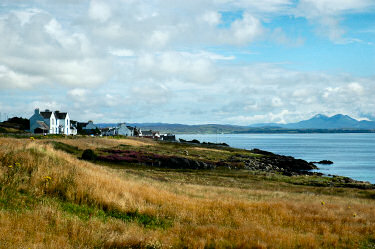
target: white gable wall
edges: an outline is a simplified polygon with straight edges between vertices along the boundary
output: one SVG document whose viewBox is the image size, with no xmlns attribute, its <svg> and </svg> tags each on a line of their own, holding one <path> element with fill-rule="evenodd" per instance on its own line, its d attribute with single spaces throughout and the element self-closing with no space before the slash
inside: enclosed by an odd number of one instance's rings
<svg viewBox="0 0 375 249">
<path fill-rule="evenodd" d="M 66 119 L 58 119 L 58 127 L 60 127 L 59 129 L 59 133 L 62 134 L 69 135 L 71 134 L 70 123 L 70 119 L 68 113 L 67 114 L 65 118 Z"/>
<path fill-rule="evenodd" d="M 44 121 L 50 128 L 50 129 L 49 133 L 52 134 L 56 134 L 56 119 L 54 114 L 53 111 L 49 119 L 45 119 Z"/>
</svg>

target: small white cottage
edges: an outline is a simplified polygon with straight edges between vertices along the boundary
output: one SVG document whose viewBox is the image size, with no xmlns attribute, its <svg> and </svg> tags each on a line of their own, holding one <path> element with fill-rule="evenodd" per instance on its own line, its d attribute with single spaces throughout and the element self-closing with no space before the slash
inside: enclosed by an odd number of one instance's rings
<svg viewBox="0 0 375 249">
<path fill-rule="evenodd" d="M 62 134 L 69 135 L 71 134 L 70 130 L 71 128 L 70 119 L 68 113 L 58 112 L 60 111 L 55 111 L 54 114 L 56 122 L 56 124 L 55 124 L 58 131 L 59 132 L 55 134 Z"/>
</svg>

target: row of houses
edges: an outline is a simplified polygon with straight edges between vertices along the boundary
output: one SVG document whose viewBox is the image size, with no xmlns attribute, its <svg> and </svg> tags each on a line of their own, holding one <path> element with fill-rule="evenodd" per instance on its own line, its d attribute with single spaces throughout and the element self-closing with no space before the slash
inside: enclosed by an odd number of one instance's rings
<svg viewBox="0 0 375 249">
<path fill-rule="evenodd" d="M 73 121 L 70 118 L 67 112 L 54 111 L 46 110 L 41 112 L 39 109 L 35 109 L 34 113 L 30 119 L 30 132 L 36 134 L 58 134 L 71 135 L 84 134 L 91 135 L 114 136 L 132 136 L 149 138 L 157 140 L 171 141 L 175 141 L 175 136 L 172 134 L 162 134 L 158 131 L 146 130 L 143 131 L 139 128 L 130 126 L 123 123 L 118 124 L 116 127 L 104 128 L 99 129 L 91 120 L 86 123 Z"/>
<path fill-rule="evenodd" d="M 101 130 L 101 134 L 104 136 L 131 136 L 147 138 L 158 140 L 169 141 L 175 141 L 175 135 L 171 134 L 162 134 L 158 131 L 147 130 L 143 130 L 139 128 L 126 125 L 125 123 L 121 123 L 116 126 L 117 127 L 103 128 Z"/>
</svg>

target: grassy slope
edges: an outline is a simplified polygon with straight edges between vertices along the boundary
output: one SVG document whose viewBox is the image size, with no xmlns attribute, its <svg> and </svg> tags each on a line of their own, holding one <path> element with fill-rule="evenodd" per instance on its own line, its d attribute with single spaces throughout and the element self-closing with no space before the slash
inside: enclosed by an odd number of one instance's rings
<svg viewBox="0 0 375 249">
<path fill-rule="evenodd" d="M 204 171 L 158 169 L 134 165 L 105 165 L 88 163 L 77 159 L 81 149 L 93 149 L 123 147 L 175 155 L 188 150 L 191 157 L 225 158 L 236 151 L 194 147 L 182 148 L 167 144 L 160 144 L 145 140 L 121 139 L 100 139 L 94 138 L 41 140 L 33 141 L 0 137 L 0 248 L 163 248 L 167 247 L 210 248 L 309 248 L 355 247 L 372 248 L 375 244 L 375 229 L 374 190 L 305 186 L 295 185 L 296 181 L 320 181 L 305 177 L 286 178 L 276 175 L 224 170 Z M 71 153 L 54 150 L 53 146 Z"/>
</svg>

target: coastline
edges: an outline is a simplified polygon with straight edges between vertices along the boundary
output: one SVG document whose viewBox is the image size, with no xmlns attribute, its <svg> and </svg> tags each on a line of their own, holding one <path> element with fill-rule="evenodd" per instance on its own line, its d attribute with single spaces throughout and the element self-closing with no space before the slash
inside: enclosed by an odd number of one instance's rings
<svg viewBox="0 0 375 249">
<path fill-rule="evenodd" d="M 278 154 L 303 159 L 310 162 L 314 161 L 329 160 L 333 161 L 333 165 L 319 165 L 319 172 L 327 176 L 332 175 L 339 175 L 349 177 L 361 181 L 368 181 L 375 185 L 375 176 L 371 173 L 375 168 L 375 162 L 372 156 L 375 152 L 375 138 L 374 134 L 193 134 L 178 135 L 175 138 L 191 139 L 195 138 L 203 142 L 216 142 L 220 143 L 224 142 L 236 148 L 249 149 L 257 148 Z"/>
</svg>

